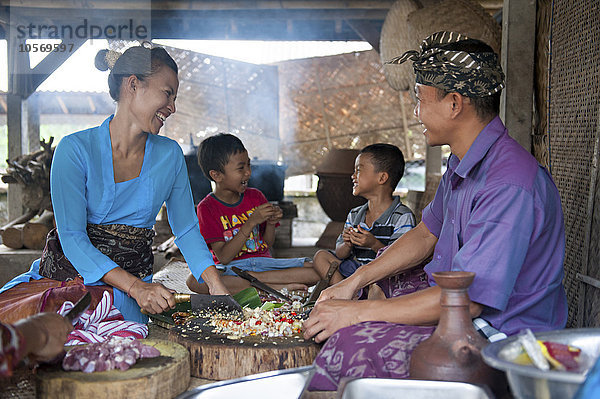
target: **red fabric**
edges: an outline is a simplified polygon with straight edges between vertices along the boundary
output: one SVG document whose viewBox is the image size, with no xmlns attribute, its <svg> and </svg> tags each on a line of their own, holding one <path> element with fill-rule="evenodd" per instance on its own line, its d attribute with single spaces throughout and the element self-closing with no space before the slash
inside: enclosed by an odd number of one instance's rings
<svg viewBox="0 0 600 399">
<path fill-rule="evenodd" d="M 107 286 L 85 286 L 81 278 L 65 282 L 45 278 L 38 280 L 32 280 L 28 282 L 19 284 L 10 289 L 0 293 L 0 322 L 12 324 L 21 319 L 42 312 L 56 312 L 62 305 L 64 301 L 77 302 L 88 290 L 92 295 L 92 301 L 89 309 L 94 309 L 102 298 L 104 291 L 108 291 L 112 296 L 112 288 Z"/>
<path fill-rule="evenodd" d="M 227 242 L 232 239 L 257 206 L 267 202 L 266 198 L 259 190 L 252 188 L 247 188 L 242 197 L 239 203 L 233 206 L 228 206 L 222 203 L 211 194 L 207 195 L 197 206 L 197 214 L 199 221 L 201 233 L 209 247 L 211 243 L 221 241 Z M 242 249 L 233 260 L 243 259 L 251 257 L 271 257 L 268 246 L 263 238 L 266 222 L 258 226 L 255 226 Z M 216 264 L 220 263 L 211 248 L 213 259 Z"/>
<path fill-rule="evenodd" d="M 16 329 L 9 325 L 0 324 L 0 377 L 7 377 L 12 375 L 14 369 L 20 360 L 25 354 L 25 342 L 24 338 Z"/>
</svg>

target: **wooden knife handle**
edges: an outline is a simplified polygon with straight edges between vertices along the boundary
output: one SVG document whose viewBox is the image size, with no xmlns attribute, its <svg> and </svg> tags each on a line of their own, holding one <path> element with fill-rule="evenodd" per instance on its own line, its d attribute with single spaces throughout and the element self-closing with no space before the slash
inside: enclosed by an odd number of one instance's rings
<svg viewBox="0 0 600 399">
<path fill-rule="evenodd" d="M 191 300 L 191 294 L 175 293 L 174 294 L 174 298 L 176 303 L 181 303 L 190 302 Z"/>
<path fill-rule="evenodd" d="M 333 275 L 339 266 L 340 264 L 340 262 L 336 260 L 335 260 L 330 263 L 330 265 L 328 271 L 326 275 L 325 280 L 329 283 Z"/>
</svg>

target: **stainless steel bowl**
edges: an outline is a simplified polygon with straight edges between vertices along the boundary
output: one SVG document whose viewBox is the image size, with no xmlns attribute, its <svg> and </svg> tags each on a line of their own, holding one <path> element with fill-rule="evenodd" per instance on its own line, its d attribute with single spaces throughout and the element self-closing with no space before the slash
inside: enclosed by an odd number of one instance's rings
<svg viewBox="0 0 600 399">
<path fill-rule="evenodd" d="M 571 399 L 586 377 L 587 372 L 593 365 L 600 352 L 600 328 L 586 328 L 582 329 L 567 329 L 534 334 L 538 339 L 566 344 L 580 348 L 582 352 L 582 372 L 570 372 L 553 370 L 543 371 L 533 366 L 516 364 L 512 361 L 521 350 L 521 345 L 516 336 L 492 343 L 485 347 L 482 352 L 483 359 L 488 365 L 506 372 L 510 387 L 514 396 L 519 399 Z"/>
<path fill-rule="evenodd" d="M 492 394 L 485 388 L 472 384 L 457 382 L 398 379 L 368 378 L 359 378 L 347 382 L 342 388 L 342 399 L 363 399 L 367 398 L 380 399 L 395 399 L 399 398 L 422 399 L 489 399 L 493 398 Z"/>
<path fill-rule="evenodd" d="M 303 367 L 267 372 L 214 383 L 201 386 L 180 395 L 176 399 L 229 399 L 234 398 L 257 399 L 297 399 L 302 397 L 315 370 L 314 365 Z"/>
</svg>

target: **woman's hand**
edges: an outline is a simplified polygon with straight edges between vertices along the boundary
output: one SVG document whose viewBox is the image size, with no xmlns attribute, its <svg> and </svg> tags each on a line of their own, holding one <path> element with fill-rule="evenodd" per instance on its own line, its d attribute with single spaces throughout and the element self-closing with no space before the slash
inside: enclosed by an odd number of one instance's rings
<svg viewBox="0 0 600 399">
<path fill-rule="evenodd" d="M 323 342 L 333 334 L 340 329 L 351 325 L 356 324 L 360 321 L 359 314 L 363 304 L 359 301 L 337 300 L 328 300 L 317 303 L 310 314 L 310 316 L 303 324 L 304 336 L 305 340 L 314 337 L 316 342 Z"/>
<path fill-rule="evenodd" d="M 161 313 L 167 310 L 175 307 L 176 303 L 172 291 L 168 289 L 161 284 L 157 283 L 147 283 L 139 279 L 137 279 L 129 290 L 129 294 L 135 299 L 142 310 L 148 313 L 153 314 Z"/>
<path fill-rule="evenodd" d="M 227 288 L 222 281 L 221 276 L 219 272 L 214 265 L 213 265 L 204 270 L 204 271 L 201 275 L 201 277 L 207 285 L 210 295 L 231 295 L 230 291 Z"/>
<path fill-rule="evenodd" d="M 48 361 L 53 359 L 64 350 L 64 345 L 67 339 L 69 333 L 73 330 L 73 326 L 63 317 L 56 313 L 40 313 L 19 321 L 13 325 L 25 338 L 26 354 L 31 354 L 36 360 L 43 361 Z"/>
</svg>

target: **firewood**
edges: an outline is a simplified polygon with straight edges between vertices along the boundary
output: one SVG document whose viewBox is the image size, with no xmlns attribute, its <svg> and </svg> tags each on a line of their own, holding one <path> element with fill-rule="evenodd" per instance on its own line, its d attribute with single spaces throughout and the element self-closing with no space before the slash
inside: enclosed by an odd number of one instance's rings
<svg viewBox="0 0 600 399">
<path fill-rule="evenodd" d="M 23 248 L 23 230 L 24 224 L 17 224 L 12 226 L 5 229 L 1 234 L 2 238 L 2 243 L 6 246 L 10 248 L 17 249 Z"/>
<path fill-rule="evenodd" d="M 40 223 L 34 223 L 28 222 L 23 226 L 22 233 L 22 244 L 25 248 L 32 249 L 40 250 L 44 248 L 46 242 L 46 238 L 50 229 L 46 224 Z"/>
<path fill-rule="evenodd" d="M 54 227 L 54 217 L 53 212 L 45 210 L 41 216 L 24 224 L 22 236 L 24 247 L 30 249 L 36 249 L 40 250 L 44 248 L 48 232 Z"/>
<path fill-rule="evenodd" d="M 8 223 L 0 228 L 0 233 L 4 231 L 6 229 L 10 227 L 18 224 L 22 224 L 28 221 L 36 215 L 36 211 L 30 211 L 13 220 Z"/>
</svg>

